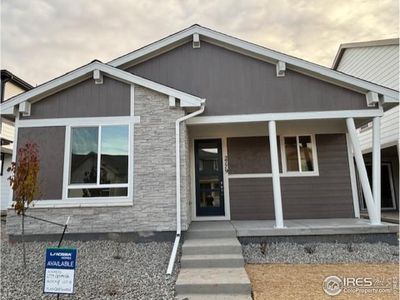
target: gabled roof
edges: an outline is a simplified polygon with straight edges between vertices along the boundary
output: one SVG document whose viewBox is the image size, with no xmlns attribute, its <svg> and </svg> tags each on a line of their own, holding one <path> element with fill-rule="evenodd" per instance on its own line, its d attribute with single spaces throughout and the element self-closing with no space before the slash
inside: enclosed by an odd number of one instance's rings
<svg viewBox="0 0 400 300">
<path fill-rule="evenodd" d="M 160 84 L 138 76 L 95 60 L 90 63 L 36 87 L 31 90 L 13 97 L 0 105 L 1 114 L 13 114 L 15 106 L 26 101 L 35 101 L 64 89 L 92 76 L 94 70 L 98 70 L 110 77 L 130 84 L 136 84 L 167 95 L 180 99 L 180 107 L 199 107 L 206 100 L 186 93 Z"/>
<path fill-rule="evenodd" d="M 1 69 L 1 81 L 10 81 L 15 84 L 21 88 L 25 90 L 29 90 L 34 88 L 34 87 L 14 74 L 9 71 L 5 69 Z"/>
<path fill-rule="evenodd" d="M 335 57 L 332 65 L 332 69 L 336 70 L 346 49 L 357 48 L 371 47 L 384 46 L 390 46 L 399 45 L 399 38 L 394 38 L 392 39 L 375 40 L 369 41 L 359 42 L 345 43 L 341 44 Z"/>
<path fill-rule="evenodd" d="M 280 61 L 285 63 L 287 68 L 338 85 L 363 93 L 371 92 L 375 92 L 384 96 L 384 102 L 393 103 L 398 103 L 398 92 L 394 90 L 336 71 L 326 67 L 313 63 L 282 53 L 230 36 L 196 24 L 185 29 L 146 46 L 110 61 L 108 64 L 123 69 L 139 63 L 170 50 L 192 40 L 193 34 L 199 34 L 201 40 L 224 47 L 225 48 L 272 63 L 276 63 Z"/>
</svg>

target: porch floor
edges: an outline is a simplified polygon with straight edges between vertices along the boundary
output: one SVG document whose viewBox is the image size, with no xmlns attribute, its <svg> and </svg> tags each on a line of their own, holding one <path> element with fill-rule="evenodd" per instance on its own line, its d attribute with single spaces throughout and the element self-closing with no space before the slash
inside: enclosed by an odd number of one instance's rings
<svg viewBox="0 0 400 300">
<path fill-rule="evenodd" d="M 396 224 L 382 222 L 382 225 L 371 225 L 367 219 L 347 218 L 333 218 L 331 219 L 300 219 L 284 220 L 285 228 L 280 229 L 274 228 L 275 224 L 275 220 L 256 220 L 252 221 L 248 220 L 232 221 L 231 222 L 235 229 L 238 237 L 273 236 L 287 236 L 310 235 L 329 235 L 352 234 L 366 234 L 389 233 L 395 233 L 399 232 L 399 226 Z"/>
</svg>

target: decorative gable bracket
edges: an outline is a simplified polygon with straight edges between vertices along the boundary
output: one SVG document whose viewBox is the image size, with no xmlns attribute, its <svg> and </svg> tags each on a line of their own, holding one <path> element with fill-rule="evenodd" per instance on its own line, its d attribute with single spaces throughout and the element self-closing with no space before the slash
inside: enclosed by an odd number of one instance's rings
<svg viewBox="0 0 400 300">
<path fill-rule="evenodd" d="M 95 80 L 95 84 L 103 84 L 103 74 L 99 71 L 101 70 L 95 69 L 93 72 L 93 79 Z"/>
<path fill-rule="evenodd" d="M 276 64 L 276 76 L 279 77 L 284 77 L 285 75 L 286 67 L 286 63 L 282 61 L 278 61 Z"/>
<path fill-rule="evenodd" d="M 200 48 L 200 40 L 199 35 L 198 33 L 194 33 L 193 36 L 193 41 L 192 45 L 194 49 L 199 48 Z"/>
<path fill-rule="evenodd" d="M 369 91 L 366 95 L 367 105 L 369 107 L 375 107 L 375 104 L 378 103 L 379 103 L 379 97 L 378 93 Z"/>
<path fill-rule="evenodd" d="M 23 114 L 23 116 L 30 116 L 31 114 L 31 103 L 27 101 L 25 101 L 19 104 L 19 112 Z"/>
</svg>

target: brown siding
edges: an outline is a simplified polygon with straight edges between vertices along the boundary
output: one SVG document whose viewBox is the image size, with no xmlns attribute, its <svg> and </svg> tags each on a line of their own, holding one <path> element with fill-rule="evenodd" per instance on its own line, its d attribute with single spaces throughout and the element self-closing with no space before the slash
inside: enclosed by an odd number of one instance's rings
<svg viewBox="0 0 400 300">
<path fill-rule="evenodd" d="M 289 219 L 302 218 L 317 218 L 354 217 L 352 198 L 351 186 L 346 144 L 346 139 L 344 134 L 331 134 L 329 135 L 316 135 L 316 139 L 319 168 L 319 177 L 291 177 L 281 178 L 284 217 Z"/>
<path fill-rule="evenodd" d="M 316 136 L 316 141 L 319 171 L 319 176 L 307 177 L 281 177 L 281 183 L 283 212 L 284 218 L 288 219 L 311 218 L 345 218 L 354 216 L 347 153 L 346 139 L 344 134 L 321 134 Z M 230 200 L 232 219 L 244 219 L 245 215 L 249 219 L 258 219 L 262 216 L 266 215 L 273 218 L 273 198 L 271 187 L 272 181 L 269 177 L 264 179 L 230 179 Z"/>
<path fill-rule="evenodd" d="M 248 179 L 230 179 L 229 182 L 230 206 L 231 218 L 233 220 L 270 220 L 274 219 L 274 205 L 273 201 L 272 178 L 250 178 Z"/>
<path fill-rule="evenodd" d="M 286 70 L 286 77 L 276 77 L 276 66 L 202 41 L 200 49 L 193 49 L 191 43 L 185 44 L 170 51 L 128 69 L 127 71 L 160 83 L 207 99 L 206 111 L 202 115 L 221 115 L 259 113 L 337 110 L 362 109 L 367 109 L 365 95 L 289 70 Z"/>
<path fill-rule="evenodd" d="M 29 119 L 52 118 L 85 117 L 120 116 L 126 116 L 130 114 L 130 86 L 119 81 L 104 76 L 103 84 L 96 85 L 93 79 L 88 79 L 57 93 L 47 97 L 33 104 L 30 117 L 24 117 Z"/>
<path fill-rule="evenodd" d="M 235 137 L 227 138 L 228 154 L 229 174 L 242 174 L 265 173 L 271 173 L 271 162 L 270 158 L 271 156 L 269 144 L 269 136 L 253 136 L 251 137 Z M 278 151 L 279 163 L 281 160 L 281 154 L 279 150 Z M 280 148 L 279 136 L 277 137 L 278 149 Z"/>
<path fill-rule="evenodd" d="M 40 165 L 39 179 L 40 185 L 40 195 L 39 199 L 48 200 L 53 200 L 62 199 L 63 166 L 64 160 L 65 128 L 66 127 L 37 127 L 33 128 L 18 128 L 18 147 L 22 146 L 27 142 L 33 142 L 37 144 L 39 149 Z"/>
<path fill-rule="evenodd" d="M 270 157 L 268 136 L 261 137 L 242 137 L 228 138 L 227 141 L 229 164 L 229 173 L 232 174 L 261 173 L 270 173 L 271 171 Z"/>
</svg>

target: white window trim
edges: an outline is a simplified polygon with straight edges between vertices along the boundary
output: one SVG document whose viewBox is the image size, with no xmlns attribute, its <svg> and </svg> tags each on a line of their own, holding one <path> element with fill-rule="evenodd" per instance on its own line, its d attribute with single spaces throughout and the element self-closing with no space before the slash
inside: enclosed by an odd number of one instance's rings
<svg viewBox="0 0 400 300">
<path fill-rule="evenodd" d="M 54 204 L 62 205 L 67 204 L 90 205 L 103 205 L 107 203 L 113 205 L 113 200 L 115 200 L 115 205 L 128 204 L 133 204 L 133 166 L 132 168 L 133 160 L 133 122 L 127 123 L 123 121 L 119 122 L 114 120 L 113 122 L 100 122 L 96 125 L 79 124 L 69 125 L 66 126 L 64 159 L 63 178 L 63 193 L 62 200 L 42 200 L 39 202 L 50 201 Z M 103 126 L 114 126 L 117 125 L 128 126 L 128 182 L 121 184 L 99 184 L 99 169 L 97 172 L 97 182 L 94 184 L 69 184 L 70 175 L 71 139 L 71 128 L 88 127 L 99 127 L 98 142 L 98 159 L 97 164 L 100 165 L 101 151 L 101 131 Z M 92 198 L 84 197 L 68 198 L 68 190 L 72 188 L 100 188 L 102 187 L 108 188 L 117 187 L 126 187 L 128 190 L 127 196 L 115 197 L 96 197 Z"/>
<path fill-rule="evenodd" d="M 319 176 L 319 171 L 317 153 L 317 149 L 316 145 L 315 134 L 301 134 L 297 135 L 281 135 L 280 138 L 281 157 L 282 167 L 282 177 L 299 176 Z M 301 162 L 299 144 L 299 136 L 310 136 L 311 138 L 313 157 L 313 163 L 314 171 L 301 171 Z M 286 154 L 285 149 L 284 138 L 287 137 L 296 137 L 297 148 L 298 160 L 299 171 L 287 171 Z"/>
</svg>

